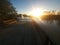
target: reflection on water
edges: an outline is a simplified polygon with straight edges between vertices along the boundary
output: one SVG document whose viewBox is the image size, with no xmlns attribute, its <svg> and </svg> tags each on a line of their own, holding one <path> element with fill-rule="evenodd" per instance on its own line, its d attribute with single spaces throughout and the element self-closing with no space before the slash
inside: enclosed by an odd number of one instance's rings
<svg viewBox="0 0 60 45">
<path fill-rule="evenodd" d="M 28 17 L 24 17 L 22 18 L 18 17 L 18 20 L 21 21 L 30 21 L 32 20 Z"/>
<path fill-rule="evenodd" d="M 44 16 L 44 19 L 41 18 L 41 21 L 44 22 L 40 24 L 40 26 L 43 30 L 44 31 L 45 31 L 49 38 L 55 43 L 57 44 L 55 45 L 60 45 L 60 18 L 51 18 L 50 16 L 46 18 Z M 50 18 L 49 19 L 49 17 L 50 17 Z M 43 25 L 43 23 L 44 23 L 44 24 Z"/>
<path fill-rule="evenodd" d="M 60 19 L 40 19 L 42 20 L 44 24 L 48 24 L 53 25 L 60 26 Z"/>
</svg>

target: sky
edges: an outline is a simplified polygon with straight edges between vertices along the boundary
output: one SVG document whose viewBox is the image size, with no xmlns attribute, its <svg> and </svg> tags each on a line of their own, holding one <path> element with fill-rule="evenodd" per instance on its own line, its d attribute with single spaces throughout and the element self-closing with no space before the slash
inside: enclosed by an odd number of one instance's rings
<svg viewBox="0 0 60 45">
<path fill-rule="evenodd" d="M 42 8 L 48 10 L 60 10 L 60 0 L 11 0 L 11 2 L 16 9 L 18 13 L 26 14 L 27 13 L 31 10 L 33 9 L 31 8 Z"/>
</svg>

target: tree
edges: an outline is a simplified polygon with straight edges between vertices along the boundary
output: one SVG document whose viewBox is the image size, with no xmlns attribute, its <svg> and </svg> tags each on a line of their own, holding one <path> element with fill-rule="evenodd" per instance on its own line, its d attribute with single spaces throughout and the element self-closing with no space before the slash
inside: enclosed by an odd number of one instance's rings
<svg viewBox="0 0 60 45">
<path fill-rule="evenodd" d="M 54 10 L 52 10 L 51 14 L 54 15 L 56 15 L 56 11 Z"/>
<path fill-rule="evenodd" d="M 46 15 L 51 15 L 51 11 L 44 11 L 43 14 Z"/>
<path fill-rule="evenodd" d="M 57 15 L 60 15 L 60 11 L 59 12 L 58 10 Z"/>
<path fill-rule="evenodd" d="M 10 4 L 10 0 L 0 0 L 0 18 L 3 19 L 7 19 L 16 18 L 16 14 L 17 14 L 15 9 L 12 4 L 11 2 Z"/>
<path fill-rule="evenodd" d="M 28 17 L 28 15 L 27 14 L 23 14 L 24 17 Z"/>
</svg>

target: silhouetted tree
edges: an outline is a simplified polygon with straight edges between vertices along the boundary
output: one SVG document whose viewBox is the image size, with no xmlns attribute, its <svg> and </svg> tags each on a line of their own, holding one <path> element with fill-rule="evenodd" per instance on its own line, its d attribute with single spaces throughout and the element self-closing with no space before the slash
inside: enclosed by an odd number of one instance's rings
<svg viewBox="0 0 60 45">
<path fill-rule="evenodd" d="M 22 14 L 19 14 L 19 17 L 22 17 Z"/>
<path fill-rule="evenodd" d="M 55 13 L 57 12 L 54 10 L 52 10 L 51 13 L 53 15 L 57 15 Z"/>
<path fill-rule="evenodd" d="M 16 14 L 17 14 L 15 9 L 12 4 L 11 2 L 10 4 L 10 0 L 0 0 L 0 18 L 3 19 L 16 18 Z"/>
<path fill-rule="evenodd" d="M 27 17 L 27 15 L 25 14 L 22 15 L 25 17 Z"/>
<path fill-rule="evenodd" d="M 44 15 L 51 15 L 51 11 L 44 11 L 44 13 L 43 11 Z"/>
<path fill-rule="evenodd" d="M 60 11 L 59 12 L 58 10 L 57 15 L 60 15 Z"/>
</svg>

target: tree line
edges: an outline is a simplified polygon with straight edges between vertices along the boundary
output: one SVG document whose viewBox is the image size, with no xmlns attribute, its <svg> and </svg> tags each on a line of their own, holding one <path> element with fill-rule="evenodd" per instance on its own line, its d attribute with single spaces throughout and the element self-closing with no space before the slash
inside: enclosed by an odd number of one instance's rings
<svg viewBox="0 0 60 45">
<path fill-rule="evenodd" d="M 45 11 L 43 12 L 45 16 L 46 15 L 60 15 L 60 9 L 59 11 L 53 10 L 51 11 Z"/>
</svg>

